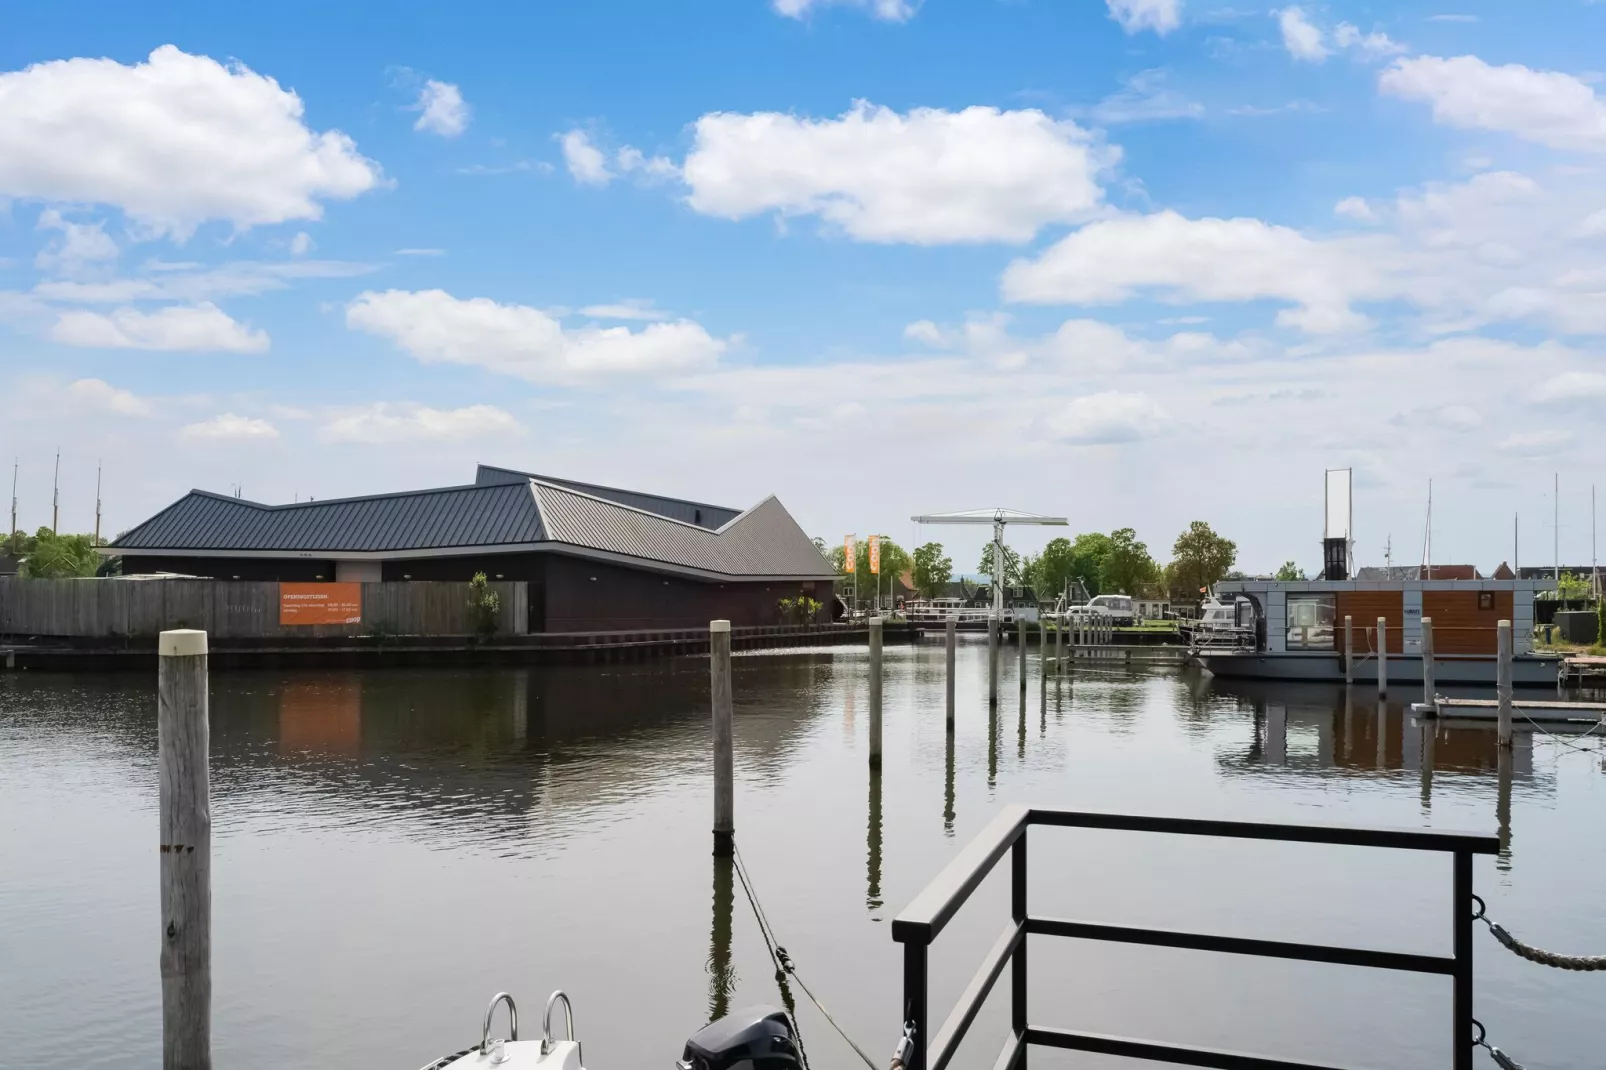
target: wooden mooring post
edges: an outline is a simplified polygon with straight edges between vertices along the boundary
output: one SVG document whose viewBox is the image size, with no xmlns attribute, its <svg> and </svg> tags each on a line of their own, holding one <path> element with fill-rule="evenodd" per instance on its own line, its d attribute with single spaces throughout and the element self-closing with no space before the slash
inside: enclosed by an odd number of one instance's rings
<svg viewBox="0 0 1606 1070">
<path fill-rule="evenodd" d="M 714 853 L 720 856 L 732 854 L 734 846 L 733 713 L 731 651 L 731 626 L 728 620 L 710 621 L 710 684 L 714 761 L 714 804 L 713 827 Z"/>
<path fill-rule="evenodd" d="M 160 906 L 162 926 L 160 964 L 163 1020 L 163 1070 L 209 1070 L 212 1065 L 210 1042 L 211 976 L 210 941 L 211 900 L 210 853 L 208 652 L 206 631 L 186 630 L 163 631 L 159 637 L 158 707 L 159 843 Z"/>
<path fill-rule="evenodd" d="M 1512 712 L 1513 656 L 1514 648 L 1511 620 L 1500 620 L 1497 625 L 1497 742 L 1500 747 L 1504 748 L 1512 746 Z"/>
<path fill-rule="evenodd" d="M 1057 675 L 1063 673 L 1064 669 L 1066 618 L 1064 614 L 1058 614 L 1055 621 L 1055 670 Z"/>
<path fill-rule="evenodd" d="M 882 761 L 882 679 L 883 657 L 883 619 L 877 616 L 869 619 L 869 666 L 870 670 L 869 691 L 869 763 L 872 768 L 879 768 Z"/>
<path fill-rule="evenodd" d="M 1380 616 L 1377 620 L 1377 666 L 1378 692 L 1380 696 L 1386 695 L 1387 689 L 1387 635 L 1386 618 Z"/>
<path fill-rule="evenodd" d="M 945 632 L 946 676 L 946 725 L 949 731 L 953 730 L 955 723 L 955 680 L 957 629 L 955 620 L 951 618 L 946 621 Z"/>
<path fill-rule="evenodd" d="M 997 616 L 990 616 L 988 622 L 988 668 L 989 676 L 988 695 L 990 708 L 996 708 L 998 701 L 999 646 L 1001 622 Z"/>
<path fill-rule="evenodd" d="M 1354 672 L 1353 667 L 1354 658 L 1353 619 L 1352 615 L 1346 615 L 1344 619 L 1344 657 L 1345 679 L 1346 686 L 1353 685 Z"/>
<path fill-rule="evenodd" d="M 1436 686 L 1435 678 L 1433 620 L 1429 617 L 1423 616 L 1421 623 L 1422 633 L 1420 643 L 1423 670 L 1424 704 L 1432 706 L 1435 700 Z"/>
</svg>

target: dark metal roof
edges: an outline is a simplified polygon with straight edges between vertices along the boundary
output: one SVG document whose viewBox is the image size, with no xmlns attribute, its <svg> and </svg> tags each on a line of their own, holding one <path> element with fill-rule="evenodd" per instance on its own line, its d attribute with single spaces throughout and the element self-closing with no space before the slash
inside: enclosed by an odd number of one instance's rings
<svg viewBox="0 0 1606 1070">
<path fill-rule="evenodd" d="M 183 555 L 187 552 L 232 553 L 374 553 L 438 550 L 445 552 L 495 546 L 567 547 L 639 559 L 644 563 L 730 576 L 833 578 L 834 571 L 779 501 L 772 496 L 746 512 L 719 509 L 727 517 L 717 530 L 702 524 L 576 488 L 586 485 L 524 477 L 498 481 L 482 466 L 476 485 L 274 506 L 196 490 L 119 538 L 108 550 Z M 682 506 L 712 510 L 719 508 L 680 502 Z M 641 495 L 660 503 L 678 500 Z"/>
<path fill-rule="evenodd" d="M 272 506 L 196 490 L 117 539 L 113 549 L 347 552 L 371 552 L 541 542 L 545 535 L 529 484 L 520 484 L 454 487 L 403 493 Z"/>
<path fill-rule="evenodd" d="M 668 518 L 714 530 L 728 523 L 740 514 L 740 510 L 732 508 L 592 484 L 481 464 L 477 469 L 475 485 L 518 483 L 533 480 L 565 488 Z"/>
<path fill-rule="evenodd" d="M 835 571 L 779 501 L 772 496 L 714 532 L 539 480 L 534 484 L 548 535 L 553 541 L 709 572 L 735 576 L 773 576 L 834 578 Z"/>
</svg>

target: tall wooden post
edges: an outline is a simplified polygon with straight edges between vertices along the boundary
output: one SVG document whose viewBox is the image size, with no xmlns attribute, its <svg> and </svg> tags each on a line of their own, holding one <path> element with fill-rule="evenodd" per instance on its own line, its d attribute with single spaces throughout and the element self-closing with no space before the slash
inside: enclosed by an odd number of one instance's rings
<svg viewBox="0 0 1606 1070">
<path fill-rule="evenodd" d="M 1421 653 L 1423 669 L 1424 696 L 1423 701 L 1425 705 L 1433 706 L 1436 692 L 1433 623 L 1431 617 L 1423 617 L 1421 623 L 1422 632 L 1421 639 Z"/>
<path fill-rule="evenodd" d="M 869 659 L 870 669 L 869 692 L 869 765 L 879 769 L 882 759 L 882 687 L 883 621 L 879 615 L 869 619 Z"/>
<path fill-rule="evenodd" d="M 159 862 L 162 931 L 160 962 L 163 1016 L 163 1070 L 211 1070 L 210 1019 L 211 997 L 210 920 L 211 910 L 209 776 L 208 649 L 205 631 L 175 630 L 160 633 L 158 686 Z"/>
<path fill-rule="evenodd" d="M 956 621 L 950 617 L 945 625 L 946 663 L 946 726 L 951 732 L 955 723 L 955 677 L 956 655 Z"/>
<path fill-rule="evenodd" d="M 1386 695 L 1387 687 L 1387 635 L 1386 618 L 1380 616 L 1377 620 L 1377 654 L 1378 692 L 1380 696 Z"/>
<path fill-rule="evenodd" d="M 1057 615 L 1055 621 L 1055 664 L 1056 674 L 1062 674 L 1064 670 L 1065 642 L 1065 634 L 1067 622 L 1067 617 L 1063 613 Z"/>
<path fill-rule="evenodd" d="M 1016 629 L 1019 648 L 1018 657 L 1019 690 L 1023 695 L 1026 691 L 1028 674 L 1027 669 L 1027 622 L 1017 614 Z"/>
<path fill-rule="evenodd" d="M 1500 620 L 1497 625 L 1497 742 L 1500 747 L 1510 747 L 1512 743 L 1513 638 L 1512 623 L 1508 620 Z"/>
<path fill-rule="evenodd" d="M 1347 686 L 1353 685 L 1353 667 L 1354 653 L 1353 630 L 1353 615 L 1346 615 L 1344 619 L 1344 660 L 1345 682 Z"/>
<path fill-rule="evenodd" d="M 988 695 L 990 708 L 996 708 L 998 701 L 999 644 L 1001 621 L 994 615 L 988 619 L 988 658 L 989 686 Z"/>
<path fill-rule="evenodd" d="M 715 855 L 725 855 L 733 853 L 734 819 L 733 747 L 733 708 L 730 622 L 726 620 L 710 621 L 710 687 L 713 729 L 714 773 L 714 811 L 713 834 Z"/>
</svg>

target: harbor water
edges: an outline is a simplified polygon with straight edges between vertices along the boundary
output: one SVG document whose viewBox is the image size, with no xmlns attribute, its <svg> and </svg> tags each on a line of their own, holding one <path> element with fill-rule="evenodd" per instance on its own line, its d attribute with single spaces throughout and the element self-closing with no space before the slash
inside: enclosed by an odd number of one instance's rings
<svg viewBox="0 0 1606 1070">
<path fill-rule="evenodd" d="M 711 774 L 707 659 L 681 658 L 631 666 L 212 674 L 214 1064 L 236 1070 L 297 1066 L 411 1069 L 477 1041 L 486 1001 L 502 988 L 519 998 L 525 1034 L 537 1029 L 547 993 L 566 989 L 591 1070 L 671 1065 L 687 1036 L 724 1009 L 778 1001 L 774 971 L 741 886 L 710 852 Z M 985 642 L 965 639 L 958 650 L 956 732 L 945 732 L 942 644 L 886 648 L 884 768 L 867 768 L 867 652 L 850 648 L 740 655 L 734 660 L 737 843 L 765 912 L 805 980 L 852 1036 L 883 1063 L 898 1037 L 901 958 L 889 921 L 1005 803 L 1236 819 L 1501 832 L 1503 853 L 1476 859 L 1476 887 L 1494 918 L 1531 943 L 1574 954 L 1606 953 L 1606 772 L 1597 736 L 1567 740 L 1525 730 L 1503 770 L 1491 728 L 1420 725 L 1408 712 L 1413 694 L 1325 686 L 1229 685 L 1174 666 L 1091 662 L 1045 685 L 1032 649 L 1023 693 L 1013 649 L 1005 651 L 999 710 L 987 709 Z M 0 675 L 0 1066 L 144 1069 L 160 1061 L 155 677 Z M 1033 829 L 1030 892 L 1032 912 L 1084 920 L 1440 954 L 1451 951 L 1449 857 L 1340 847 Z M 1450 979 L 1143 947 L 1033 938 L 1031 1019 L 1049 1025 L 1381 1070 L 1449 1065 Z M 1478 928 L 1475 1012 L 1493 1040 L 1530 1067 L 1598 1068 L 1606 974 L 1570 974 L 1517 960 Z M 933 948 L 931 1013 L 940 1022 L 1008 917 L 1006 872 L 990 879 Z M 1000 984 L 954 1065 L 990 1066 L 1007 1026 L 1007 979 Z M 806 1003 L 798 1016 L 810 1062 L 819 1069 L 863 1064 Z M 1044 1050 L 1032 1064 L 1117 1069 L 1134 1063 Z"/>
</svg>

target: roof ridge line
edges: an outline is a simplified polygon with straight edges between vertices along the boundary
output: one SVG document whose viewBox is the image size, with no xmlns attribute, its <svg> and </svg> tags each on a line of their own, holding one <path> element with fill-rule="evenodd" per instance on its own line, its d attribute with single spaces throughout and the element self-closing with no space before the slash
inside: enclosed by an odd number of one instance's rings
<svg viewBox="0 0 1606 1070">
<path fill-rule="evenodd" d="M 737 508 L 707 502 L 621 487 L 615 487 L 578 480 L 569 480 L 568 482 L 583 487 L 592 487 L 600 490 L 651 498 L 693 506 L 732 512 L 738 512 Z M 541 481 L 575 493 L 589 494 L 585 491 L 579 491 L 560 482 L 562 477 L 551 477 L 536 473 L 478 462 L 477 467 L 514 474 L 529 479 Z"/>
<path fill-rule="evenodd" d="M 762 506 L 773 500 L 778 502 L 777 494 L 771 493 L 759 502 L 739 513 L 729 521 L 715 530 L 715 535 L 722 535 L 741 521 L 749 516 Z"/>
</svg>

